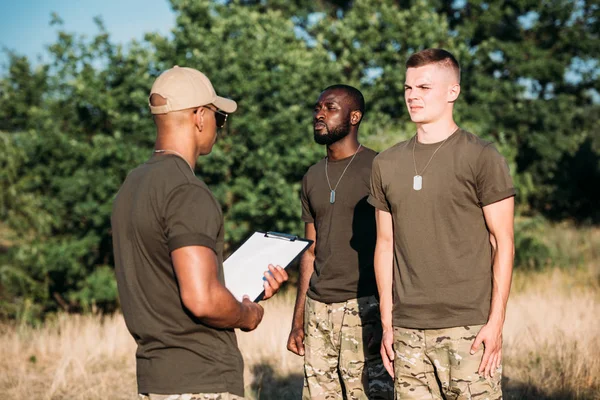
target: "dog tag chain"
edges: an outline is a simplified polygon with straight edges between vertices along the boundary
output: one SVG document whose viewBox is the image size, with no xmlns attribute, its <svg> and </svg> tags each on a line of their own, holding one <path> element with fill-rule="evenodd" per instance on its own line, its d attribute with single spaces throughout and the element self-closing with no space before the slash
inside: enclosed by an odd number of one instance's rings
<svg viewBox="0 0 600 400">
<path fill-rule="evenodd" d="M 414 166 L 415 170 L 415 174 L 413 178 L 413 189 L 416 191 L 420 191 L 423 186 L 423 174 L 437 152 L 443 146 L 446 141 L 456 130 L 454 132 L 444 139 L 434 152 L 420 174 L 418 173 L 416 164 L 415 153 L 415 149 L 417 140 L 417 135 L 415 135 L 413 145 L 412 153 Z"/>
<path fill-rule="evenodd" d="M 326 177 L 329 189 L 330 189 L 330 204 L 334 204 L 335 202 L 336 196 L 336 192 L 335 192 L 340 182 L 346 171 L 354 159 L 356 155 L 360 149 L 362 145 L 360 143 L 357 149 L 349 162 L 343 171 L 334 188 L 331 187 L 331 185 L 328 174 L 328 157 L 326 157 L 325 162 L 325 169 Z"/>
</svg>

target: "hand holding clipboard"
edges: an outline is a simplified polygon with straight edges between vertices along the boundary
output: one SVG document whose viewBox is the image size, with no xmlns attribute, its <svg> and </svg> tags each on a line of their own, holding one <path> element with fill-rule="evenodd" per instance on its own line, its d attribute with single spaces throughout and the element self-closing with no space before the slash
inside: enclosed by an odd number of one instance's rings
<svg viewBox="0 0 600 400">
<path fill-rule="evenodd" d="M 293 235 L 271 232 L 254 232 L 224 263 L 225 285 L 239 302 L 246 294 L 253 301 L 260 300 L 264 293 L 264 278 L 263 274 L 267 269 L 268 265 L 279 265 L 286 269 L 295 260 L 312 244 L 311 240 L 303 239 Z"/>
</svg>

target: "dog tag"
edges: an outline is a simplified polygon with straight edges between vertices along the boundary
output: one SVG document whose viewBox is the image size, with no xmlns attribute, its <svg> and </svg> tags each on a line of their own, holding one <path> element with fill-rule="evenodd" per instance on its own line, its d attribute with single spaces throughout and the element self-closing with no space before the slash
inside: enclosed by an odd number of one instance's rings
<svg viewBox="0 0 600 400">
<path fill-rule="evenodd" d="M 422 176 L 418 175 L 415 175 L 413 179 L 413 189 L 417 191 L 421 190 L 422 188 Z"/>
</svg>

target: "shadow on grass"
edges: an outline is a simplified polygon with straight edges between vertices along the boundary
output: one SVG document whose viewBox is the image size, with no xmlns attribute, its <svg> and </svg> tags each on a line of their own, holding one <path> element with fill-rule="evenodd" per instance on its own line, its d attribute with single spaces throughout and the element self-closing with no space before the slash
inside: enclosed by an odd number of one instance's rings
<svg viewBox="0 0 600 400">
<path fill-rule="evenodd" d="M 284 400 L 301 399 L 302 395 L 303 379 L 303 374 L 292 374 L 285 376 L 278 376 L 271 365 L 264 363 L 255 365 L 252 369 L 254 379 L 250 386 L 253 396 L 257 400 Z"/>
<path fill-rule="evenodd" d="M 504 377 L 503 380 L 503 398 L 506 400 L 596 400 L 600 399 L 600 395 L 591 390 L 586 393 L 581 392 L 577 393 L 571 390 L 564 389 L 559 391 L 555 391 L 551 393 L 544 391 L 532 384 L 518 381 Z"/>
<path fill-rule="evenodd" d="M 252 398 L 259 400 L 293 400 L 302 398 L 303 374 L 293 374 L 285 376 L 277 376 L 272 366 L 268 364 L 264 363 L 255 365 L 252 369 L 254 379 L 250 387 L 252 394 Z M 504 400 L 599 400 L 600 396 L 597 391 L 591 390 L 584 392 L 576 392 L 572 390 L 565 389 L 549 393 L 539 388 L 531 383 L 521 382 L 510 378 L 504 377 L 502 382 Z"/>
</svg>

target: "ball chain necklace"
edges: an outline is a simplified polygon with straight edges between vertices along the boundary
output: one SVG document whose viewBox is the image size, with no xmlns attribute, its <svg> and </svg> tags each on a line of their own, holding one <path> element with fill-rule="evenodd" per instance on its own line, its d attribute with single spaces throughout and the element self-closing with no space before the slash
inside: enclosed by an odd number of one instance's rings
<svg viewBox="0 0 600 400">
<path fill-rule="evenodd" d="M 185 158 L 183 155 L 173 150 L 167 149 L 156 149 L 158 150 L 154 150 L 153 153 L 170 154 L 168 153 L 178 156 L 184 160 L 189 167 L 193 174 L 195 175 L 194 169 L 193 168 Z"/>
<path fill-rule="evenodd" d="M 335 192 L 340 182 L 346 171 L 354 159 L 356 155 L 360 149 L 362 145 L 360 143 L 357 149 L 349 162 L 343 171 L 334 188 L 331 187 L 331 185 L 328 174 L 328 157 L 326 157 L 325 162 L 325 172 L 328 185 L 328 186 L 330 190 L 330 203 L 333 204 L 335 203 L 335 197 L 336 193 Z"/>
<path fill-rule="evenodd" d="M 415 171 L 415 175 L 413 178 L 413 188 L 416 192 L 422 189 L 423 178 L 423 174 L 437 152 L 442 147 L 449 137 L 453 135 L 458 129 L 458 128 L 444 139 L 441 143 L 436 149 L 423 169 L 419 175 L 417 168 L 415 156 L 415 151 L 416 143 L 418 139 L 418 134 L 415 135 L 414 139 L 412 152 L 413 160 Z"/>
</svg>

